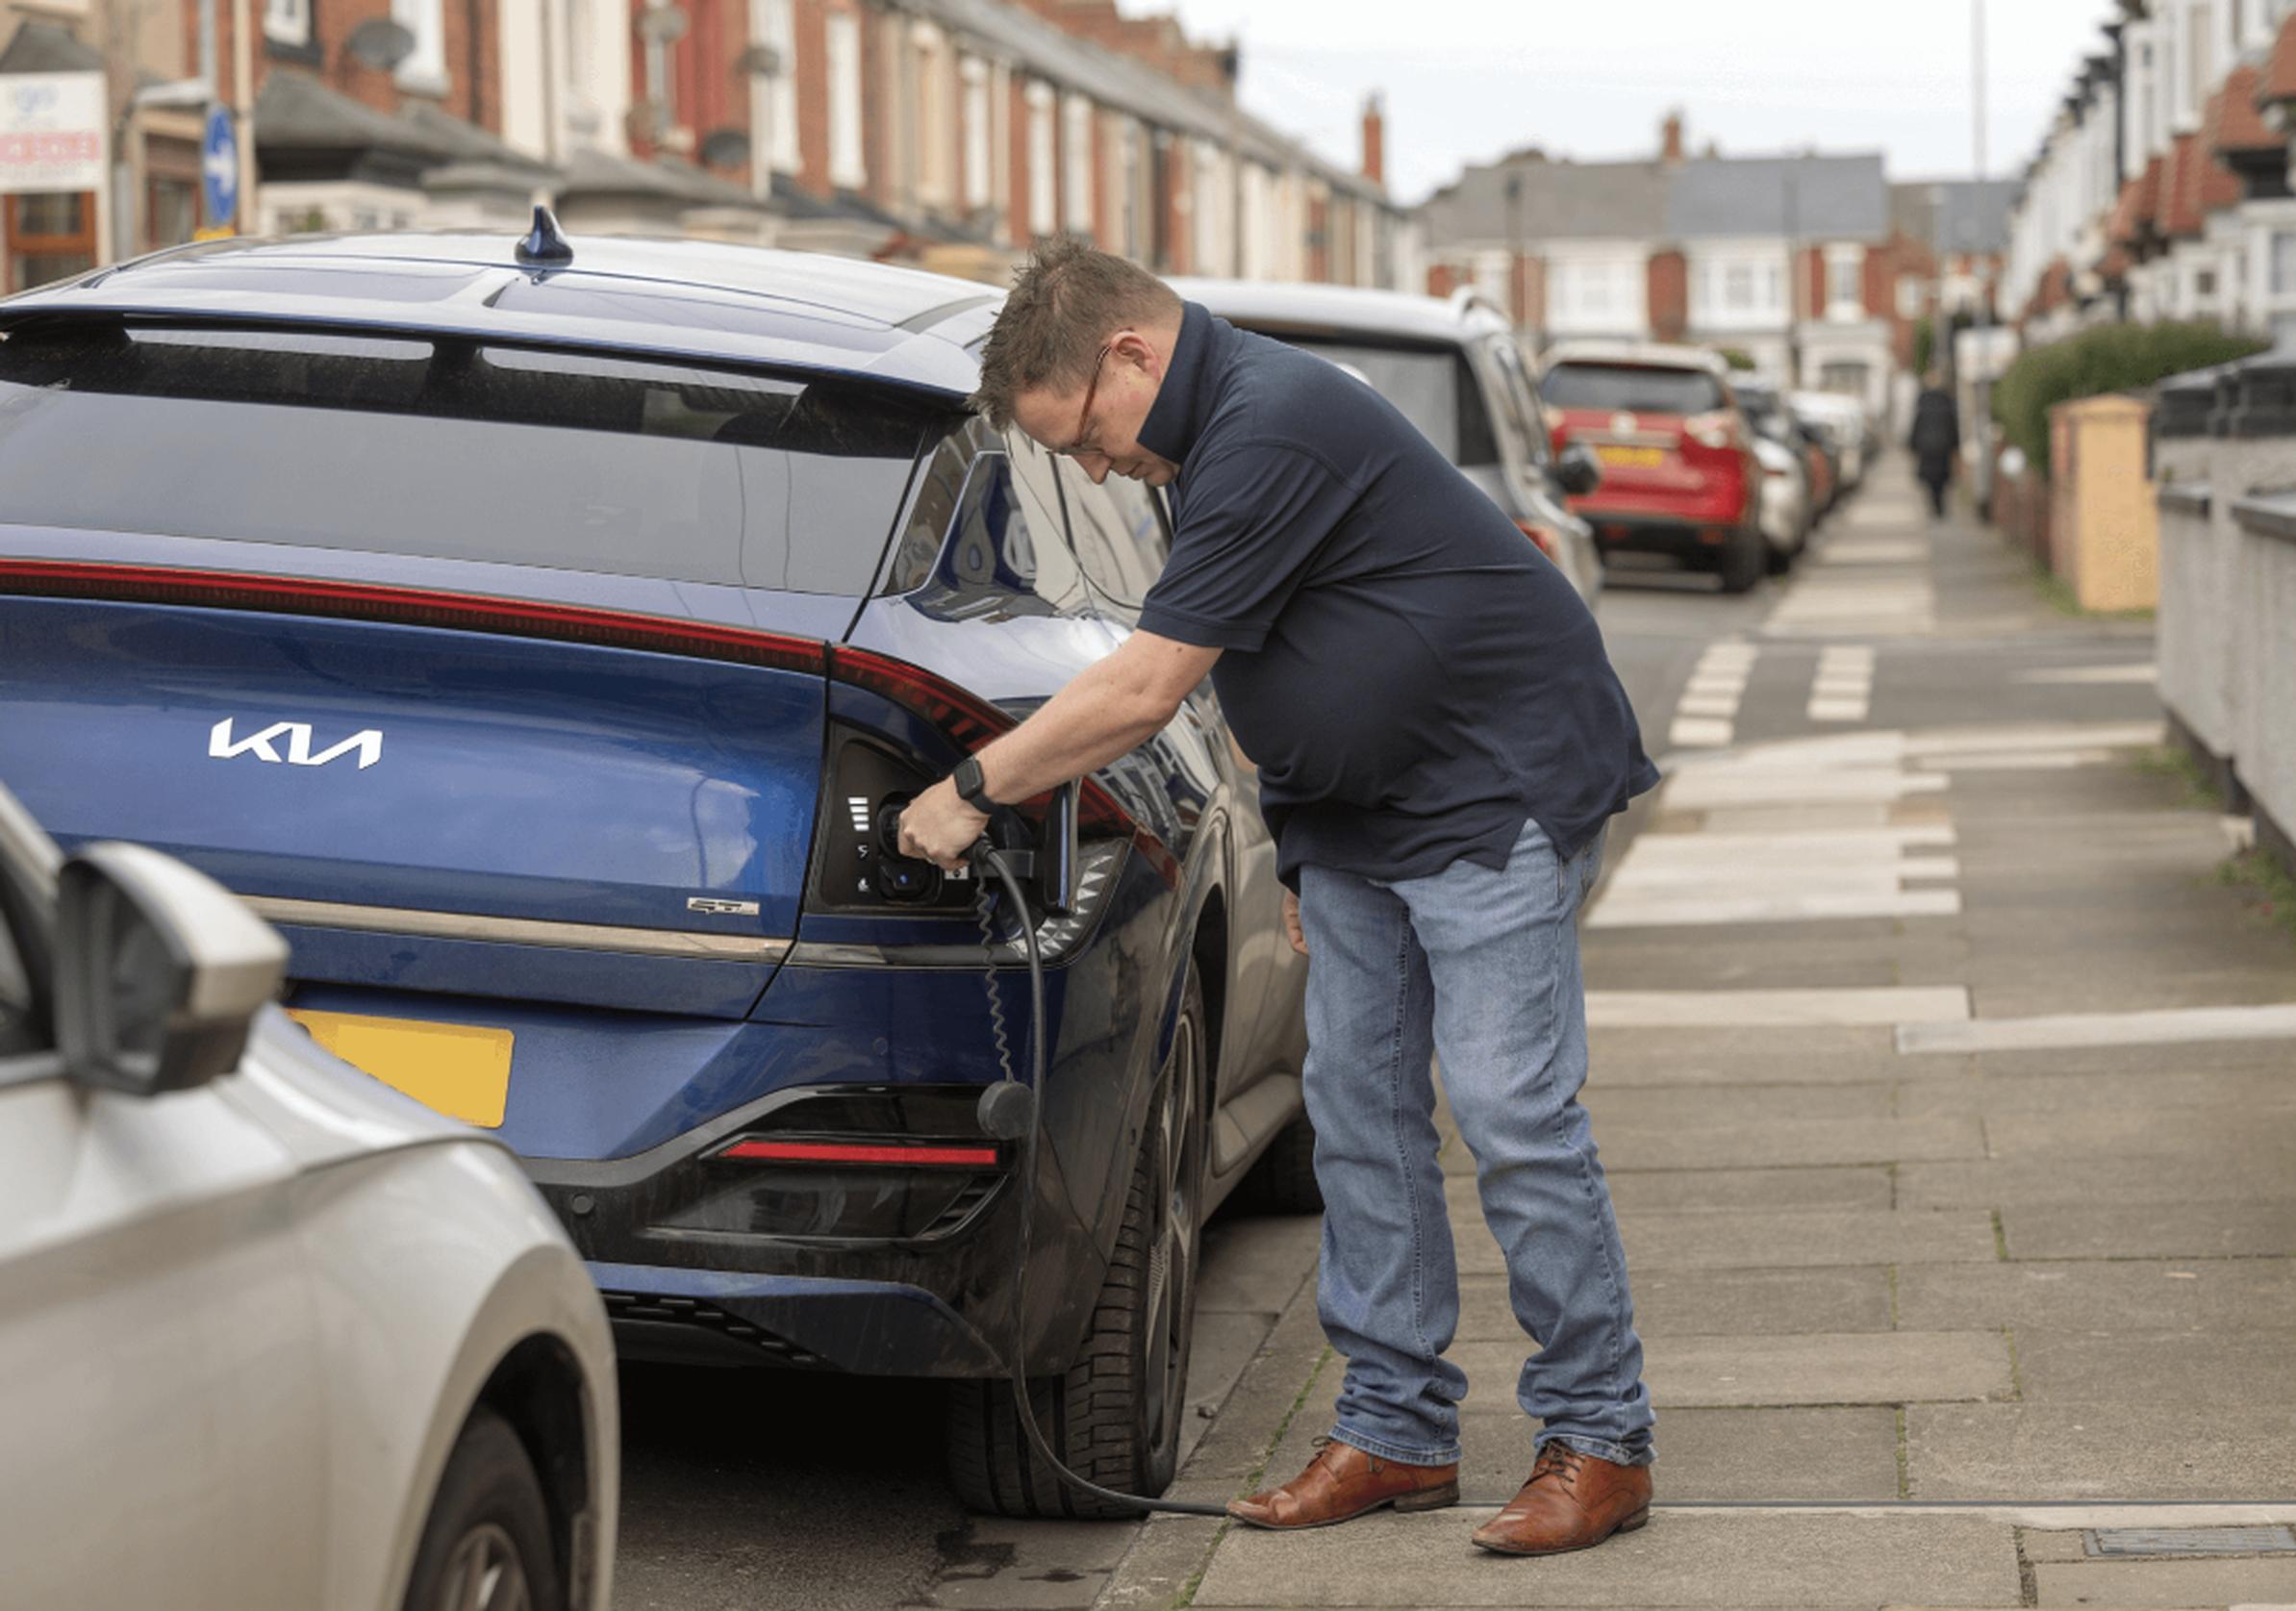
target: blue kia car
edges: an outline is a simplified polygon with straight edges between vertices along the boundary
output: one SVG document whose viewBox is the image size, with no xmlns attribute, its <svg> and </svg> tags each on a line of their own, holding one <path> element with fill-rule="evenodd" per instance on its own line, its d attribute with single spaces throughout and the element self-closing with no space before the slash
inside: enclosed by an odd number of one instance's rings
<svg viewBox="0 0 2296 1611">
<path fill-rule="evenodd" d="M 341 1057 L 513 1145 L 593 1270 L 626 1356 L 949 1378 L 949 1470 L 969 1503 L 1016 1515 L 1088 1512 L 1024 1447 L 999 1355 L 1017 1337 L 1040 1422 L 1086 1476 L 1155 1493 L 1173 1472 L 1202 1221 L 1249 1173 L 1275 1206 L 1315 1206 L 1300 1091 L 1303 964 L 1283 942 L 1274 855 L 1250 773 L 1207 686 L 1159 737 L 1085 784 L 1075 907 L 1043 923 L 1047 1021 L 1040 1167 L 975 1117 L 983 1087 L 1031 1067 L 1028 982 L 1013 911 L 980 904 L 971 881 L 886 855 L 880 818 L 1123 641 L 1170 541 L 1166 508 L 1134 483 L 1102 486 L 964 409 L 998 297 L 979 285 L 879 265 L 694 242 L 564 239 L 541 219 L 534 235 L 318 238 L 194 245 L 0 303 L 0 776 L 61 841 L 139 840 L 194 864 L 246 897 L 292 942 L 290 1011 Z M 1016 1215 L 1034 1210 L 1024 1310 L 1016 1303 Z"/>
</svg>

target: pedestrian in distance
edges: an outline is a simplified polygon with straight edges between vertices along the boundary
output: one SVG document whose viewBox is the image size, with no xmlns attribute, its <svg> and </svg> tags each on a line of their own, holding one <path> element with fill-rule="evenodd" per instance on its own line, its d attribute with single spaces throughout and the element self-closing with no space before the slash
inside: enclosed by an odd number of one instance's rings
<svg viewBox="0 0 2296 1611">
<path fill-rule="evenodd" d="M 1933 520 L 1943 520 L 1946 513 L 1946 497 L 1960 446 L 1957 406 L 1952 394 L 1944 389 L 1939 376 L 1934 370 L 1925 378 L 1925 386 L 1916 402 L 1908 444 L 1917 461 L 1917 474 L 1930 492 Z"/>
<path fill-rule="evenodd" d="M 1329 1525 L 1377 1509 L 1426 1510 L 1456 1503 L 1463 1372 L 1445 1357 L 1459 1317 L 1456 1268 L 1437 1155 L 1433 1057 L 1476 1171 L 1481 1208 L 1506 1257 L 1513 1311 L 1538 1347 L 1516 1383 L 1521 1406 L 1539 1422 L 1529 1480 L 1473 1542 L 1498 1553 L 1543 1554 L 1590 1547 L 1648 1520 L 1653 1425 L 1623 1249 L 1580 1092 L 1589 1059 L 1576 918 L 1598 875 L 1607 819 L 1658 780 L 1592 615 L 1561 573 L 1379 393 L 1324 359 L 1230 326 L 1128 262 L 1070 239 L 1041 247 L 1022 268 L 985 345 L 977 407 L 1103 481 L 1111 472 L 1168 490 L 1175 530 L 1168 561 L 1128 639 L 964 770 L 970 799 L 946 780 L 920 795 L 902 818 L 902 849 L 952 867 L 984 828 L 986 803 L 1022 800 L 1110 762 L 1155 734 L 1207 674 L 1258 774 L 1263 812 L 1277 841 L 1288 934 L 1309 960 L 1305 1095 L 1325 1211 L 1318 1305 L 1325 1335 L 1348 1362 L 1330 1435 L 1299 1477 L 1229 1505 L 1240 1521 L 1272 1529 Z"/>
</svg>

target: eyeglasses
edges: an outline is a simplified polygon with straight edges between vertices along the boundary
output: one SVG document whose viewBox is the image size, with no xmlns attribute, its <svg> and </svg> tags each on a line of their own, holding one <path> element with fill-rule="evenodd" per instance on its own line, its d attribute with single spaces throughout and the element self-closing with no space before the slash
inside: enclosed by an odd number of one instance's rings
<svg viewBox="0 0 2296 1611">
<path fill-rule="evenodd" d="M 1091 425 L 1091 414 L 1102 367 L 1115 343 L 1113 339 L 1099 349 L 1091 372 L 1091 377 L 1080 413 L 1077 428 L 1070 444 L 1056 451 L 1063 455 L 1072 457 L 1099 451 L 1087 441 Z"/>
</svg>

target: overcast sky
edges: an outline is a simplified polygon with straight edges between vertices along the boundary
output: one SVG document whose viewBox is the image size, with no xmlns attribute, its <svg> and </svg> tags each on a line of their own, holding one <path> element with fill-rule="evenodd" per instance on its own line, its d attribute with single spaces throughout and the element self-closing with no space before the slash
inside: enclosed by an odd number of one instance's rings
<svg viewBox="0 0 2296 1611">
<path fill-rule="evenodd" d="M 1768 153 L 1813 143 L 1829 151 L 1882 149 L 1893 179 L 1968 174 L 1973 168 L 1970 0 L 1125 0 L 1127 12 L 1173 6 L 1193 37 L 1241 41 L 1245 105 L 1350 167 L 1358 158 L 1358 112 L 1367 91 L 1386 92 L 1389 181 L 1400 200 L 1416 201 L 1474 162 L 1526 144 L 1585 159 L 1651 153 L 1666 108 L 1683 108 L 1694 150 L 1717 139 L 1726 153 Z M 1988 171 L 2011 176 L 2031 154 L 2082 55 L 2103 45 L 2096 27 L 2115 9 L 2106 0 L 1990 0 L 1987 10 Z"/>
</svg>

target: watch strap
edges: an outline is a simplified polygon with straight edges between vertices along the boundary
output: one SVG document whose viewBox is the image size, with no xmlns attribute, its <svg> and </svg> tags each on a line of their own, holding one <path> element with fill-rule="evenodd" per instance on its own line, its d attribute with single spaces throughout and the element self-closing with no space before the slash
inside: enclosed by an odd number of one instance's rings
<svg viewBox="0 0 2296 1611">
<path fill-rule="evenodd" d="M 984 813 L 992 812 L 996 805 L 986 792 L 983 769 L 977 756 L 968 756 L 953 772 L 951 780 L 958 794 L 975 809 Z"/>
</svg>

